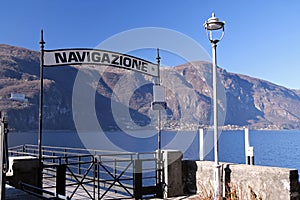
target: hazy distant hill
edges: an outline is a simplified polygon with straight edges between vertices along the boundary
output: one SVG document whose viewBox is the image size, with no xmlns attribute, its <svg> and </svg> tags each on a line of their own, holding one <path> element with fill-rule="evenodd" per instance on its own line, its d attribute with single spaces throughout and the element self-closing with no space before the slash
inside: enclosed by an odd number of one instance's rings
<svg viewBox="0 0 300 200">
<path fill-rule="evenodd" d="M 243 75 L 230 73 L 220 68 L 221 79 L 219 97 L 224 97 L 224 101 L 220 100 L 220 110 L 225 110 L 224 125 L 248 126 L 255 128 L 277 128 L 300 129 L 300 100 L 299 91 L 293 90 L 262 80 Z M 38 126 L 39 70 L 39 53 L 27 49 L 5 45 L 0 45 L 0 110 L 6 111 L 10 128 L 17 130 L 36 130 Z M 96 91 L 95 102 L 96 114 L 101 127 L 105 129 L 113 129 L 117 127 L 116 120 L 125 124 L 130 121 L 129 127 L 133 122 L 141 126 L 150 125 L 155 126 L 155 113 L 151 109 L 153 79 L 145 76 L 124 70 L 108 68 L 103 73 L 98 83 L 89 85 Z M 193 63 L 161 69 L 162 83 L 166 88 L 166 94 L 168 106 L 163 121 L 164 126 L 185 128 L 211 124 L 212 109 L 211 104 L 211 64 L 203 62 Z M 44 129 L 58 130 L 63 129 L 75 129 L 72 110 L 72 94 L 74 81 L 80 67 L 64 66 L 62 67 L 45 68 L 44 93 Z M 10 93 L 24 93 L 30 102 L 22 102 L 10 100 Z M 117 116 L 112 112 L 111 104 L 119 108 L 118 119 L 113 119 Z M 92 67 L 90 73 L 98 73 L 102 67 Z M 128 110 L 128 106 L 131 119 L 128 119 L 124 110 Z M 78 113 L 83 115 L 88 113 Z"/>
</svg>

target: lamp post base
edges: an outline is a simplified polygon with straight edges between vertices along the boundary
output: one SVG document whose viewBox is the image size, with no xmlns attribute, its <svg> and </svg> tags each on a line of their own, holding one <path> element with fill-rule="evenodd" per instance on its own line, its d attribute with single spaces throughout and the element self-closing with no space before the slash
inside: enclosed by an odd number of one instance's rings
<svg viewBox="0 0 300 200">
<path fill-rule="evenodd" d="M 222 191 L 221 188 L 220 174 L 220 170 L 221 166 L 222 165 L 216 164 L 214 166 L 214 194 L 213 199 L 216 200 L 220 200 L 222 196 L 221 191 Z"/>
</svg>

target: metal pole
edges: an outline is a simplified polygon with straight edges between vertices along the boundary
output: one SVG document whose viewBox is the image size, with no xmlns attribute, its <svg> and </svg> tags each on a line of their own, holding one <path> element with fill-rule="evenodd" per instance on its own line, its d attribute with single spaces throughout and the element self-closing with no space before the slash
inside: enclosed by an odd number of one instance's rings
<svg viewBox="0 0 300 200">
<path fill-rule="evenodd" d="M 161 148 L 161 113 L 159 108 L 158 113 L 158 149 L 160 152 Z M 157 85 L 161 86 L 160 85 L 160 62 L 159 49 L 157 49 L 157 59 L 156 57 L 157 61 L 158 70 Z"/>
<path fill-rule="evenodd" d="M 161 146 L 161 112 L 159 108 L 158 113 L 158 131 L 157 135 L 158 149 L 158 182 L 159 192 L 158 197 L 162 198 L 163 197 L 163 193 L 162 174 L 162 163 Z M 161 60 L 159 53 L 159 49 L 157 49 L 157 57 L 156 57 L 158 69 L 157 85 L 160 85 L 160 58 Z"/>
<path fill-rule="evenodd" d="M 40 59 L 40 91 L 39 108 L 39 127 L 38 144 L 38 157 L 41 164 L 42 161 L 42 130 L 43 110 L 43 75 L 44 57 L 44 46 L 45 42 L 43 38 L 43 30 L 41 30 L 41 39 L 39 43 L 40 43 L 40 52 L 41 50 Z"/>
<path fill-rule="evenodd" d="M 5 195 L 6 189 L 5 190 L 6 178 L 6 173 L 8 170 L 9 165 L 8 160 L 8 155 L 7 136 L 8 131 L 7 124 L 7 123 L 4 116 L 1 116 L 1 111 L 0 114 L 0 199 L 5 199 Z"/>
<path fill-rule="evenodd" d="M 221 191 L 220 186 L 221 188 L 220 177 L 220 168 L 218 154 L 218 105 L 217 100 L 218 102 L 217 91 L 217 68 L 216 53 L 216 49 L 218 40 L 213 40 L 212 42 L 211 40 L 212 48 L 213 70 L 213 106 L 214 110 L 213 114 L 214 122 L 214 190 L 214 198 L 215 200 L 219 200 L 221 197 Z"/>
</svg>

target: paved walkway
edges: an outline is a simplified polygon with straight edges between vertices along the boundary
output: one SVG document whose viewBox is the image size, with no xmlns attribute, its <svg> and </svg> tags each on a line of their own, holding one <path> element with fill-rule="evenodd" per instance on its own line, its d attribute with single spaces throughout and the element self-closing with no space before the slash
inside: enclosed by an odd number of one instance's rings
<svg viewBox="0 0 300 200">
<path fill-rule="evenodd" d="M 20 190 L 8 185 L 6 185 L 6 191 L 5 200 L 36 200 L 40 199 L 27 193 L 21 190 Z"/>
<path fill-rule="evenodd" d="M 15 188 L 11 186 L 7 185 L 6 186 L 6 191 L 5 200 L 38 200 L 40 199 L 23 191 Z M 184 196 L 169 198 L 166 199 L 170 200 L 201 200 L 204 198 L 201 198 L 197 195 L 193 195 L 195 196 Z M 162 199 L 154 198 L 150 200 L 160 200 Z"/>
</svg>

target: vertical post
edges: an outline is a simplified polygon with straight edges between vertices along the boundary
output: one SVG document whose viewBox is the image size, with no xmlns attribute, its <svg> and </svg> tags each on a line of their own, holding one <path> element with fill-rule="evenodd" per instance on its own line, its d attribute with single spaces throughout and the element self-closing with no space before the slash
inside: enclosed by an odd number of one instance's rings
<svg viewBox="0 0 300 200">
<path fill-rule="evenodd" d="M 158 174 L 157 172 L 158 179 L 157 181 L 158 189 L 159 193 L 158 191 L 157 197 L 163 198 L 163 194 L 162 171 L 162 163 L 161 146 L 161 112 L 159 108 L 158 110 L 158 131 L 157 135 L 158 143 Z M 160 58 L 161 60 L 159 53 L 159 49 L 157 49 L 157 57 L 156 59 L 157 61 L 158 70 L 157 85 L 161 86 L 160 85 Z"/>
<path fill-rule="evenodd" d="M 42 128 L 43 112 L 43 76 L 44 58 L 44 46 L 45 42 L 43 36 L 43 30 L 41 30 L 40 46 L 40 86 L 40 90 L 39 109 L 39 125 L 38 144 L 38 150 L 39 168 L 38 174 L 39 178 L 39 187 L 43 188 L 42 187 L 42 147 L 42 132 L 43 126 Z"/>
<path fill-rule="evenodd" d="M 221 185 L 220 168 L 218 154 L 218 108 L 217 87 L 217 66 L 216 53 L 217 43 L 223 38 L 224 34 L 224 26 L 225 22 L 220 22 L 218 18 L 216 18 L 214 13 L 212 13 L 212 17 L 207 20 L 204 24 L 209 41 L 210 40 L 212 46 L 212 50 L 213 72 L 213 108 L 214 108 L 213 112 L 214 126 L 213 124 L 214 134 L 214 161 L 215 159 L 214 166 L 214 199 L 217 200 L 221 199 L 222 195 Z M 213 31 L 219 30 L 222 29 L 222 35 L 216 34 L 220 36 L 219 39 L 214 39 L 213 35 Z"/>
<path fill-rule="evenodd" d="M 205 153 L 204 151 L 205 147 L 204 146 L 204 130 L 203 128 L 199 128 L 198 132 L 199 130 L 199 158 L 201 162 L 202 160 L 203 162 Z"/>
<path fill-rule="evenodd" d="M 8 131 L 7 124 L 3 115 L 2 117 L 0 112 L 0 121 L 1 119 L 0 126 L 0 174 L 0 199 L 5 199 L 5 191 L 6 175 L 6 171 L 7 173 L 9 163 L 8 162 L 8 155 L 7 136 Z"/>
<path fill-rule="evenodd" d="M 113 170 L 114 168 L 114 175 L 113 173 L 114 177 L 114 181 L 117 181 L 117 161 L 118 160 L 114 159 L 114 165 Z M 113 187 L 115 188 L 114 192 L 117 193 L 117 191 L 115 185 Z"/>
<path fill-rule="evenodd" d="M 63 165 L 59 165 L 57 166 L 56 177 L 56 193 L 61 195 L 65 196 L 66 186 L 66 164 L 61 164 Z"/>
<path fill-rule="evenodd" d="M 79 155 L 78 160 L 78 174 L 81 174 L 81 157 Z"/>
<path fill-rule="evenodd" d="M 93 196 L 95 200 L 96 198 L 96 187 L 97 187 L 96 182 L 98 179 L 97 180 L 98 175 L 97 170 L 98 172 L 97 168 L 98 170 L 97 165 L 97 160 L 96 153 L 94 153 L 93 162 Z"/>
<path fill-rule="evenodd" d="M 136 160 L 134 160 L 134 195 L 135 199 L 142 199 L 142 161 L 138 159 Z"/>
<path fill-rule="evenodd" d="M 159 108 L 158 111 L 158 149 L 160 152 L 161 148 L 161 121 L 160 123 L 161 117 L 161 113 Z M 157 85 L 161 86 L 160 85 L 160 62 L 159 49 L 157 49 L 157 59 L 156 57 L 157 61 L 158 70 Z"/>
<path fill-rule="evenodd" d="M 215 187 L 214 194 L 214 199 L 220 200 L 221 196 L 221 192 L 220 173 L 220 168 L 218 154 L 218 110 L 217 83 L 217 68 L 216 53 L 216 49 L 218 40 L 212 40 L 211 42 L 212 46 L 213 72 L 213 106 L 214 132 L 214 189 Z"/>
<path fill-rule="evenodd" d="M 40 163 L 42 160 L 42 130 L 43 110 L 43 75 L 44 57 L 44 46 L 45 42 L 43 38 L 43 30 L 41 30 L 41 39 L 39 43 L 40 43 L 40 80 L 40 91 L 39 108 L 39 127 L 38 144 L 38 156 Z"/>
<path fill-rule="evenodd" d="M 3 125 L 1 122 L 0 129 L 0 171 L 1 169 L 0 174 L 1 172 L 0 177 L 0 199 L 5 199 L 5 189 L 6 175 L 4 172 L 3 174 L 4 157 L 4 153 L 2 153 L 4 149 L 3 142 L 3 138 L 4 136 L 3 131 L 4 133 L 3 128 L 2 124 Z"/>
</svg>

